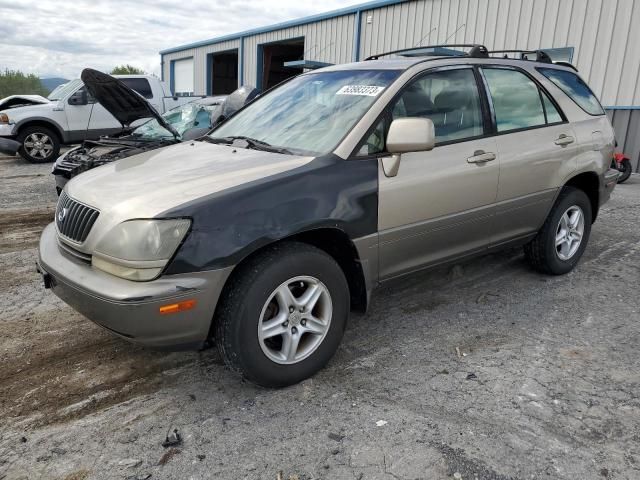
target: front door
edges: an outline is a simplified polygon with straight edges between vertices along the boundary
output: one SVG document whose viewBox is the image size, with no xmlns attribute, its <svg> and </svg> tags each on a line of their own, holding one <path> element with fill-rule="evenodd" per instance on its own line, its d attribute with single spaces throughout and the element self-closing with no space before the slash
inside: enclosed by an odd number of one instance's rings
<svg viewBox="0 0 640 480">
<path fill-rule="evenodd" d="M 435 123 L 436 145 L 432 151 L 402 154 L 398 171 L 394 176 L 383 165 L 389 159 L 379 158 L 379 272 L 381 280 L 406 273 L 486 248 L 489 242 L 498 182 L 499 161 L 494 137 L 484 138 L 490 127 L 484 123 L 487 108 L 479 93 L 477 78 L 472 66 L 434 70 L 420 76 L 406 86 L 391 107 L 385 121 L 406 117 L 427 117 Z M 383 129 L 378 128 L 372 134 L 374 140 L 365 142 L 364 149 L 374 149 Z"/>
</svg>

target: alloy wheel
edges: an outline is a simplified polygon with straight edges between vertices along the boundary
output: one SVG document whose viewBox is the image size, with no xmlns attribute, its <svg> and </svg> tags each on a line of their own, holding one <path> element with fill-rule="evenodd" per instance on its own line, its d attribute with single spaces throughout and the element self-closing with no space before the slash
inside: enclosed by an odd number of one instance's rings
<svg viewBox="0 0 640 480">
<path fill-rule="evenodd" d="M 54 147 L 52 139 L 47 135 L 43 133 L 30 133 L 25 139 L 23 143 L 25 151 L 32 157 L 44 159 L 51 155 Z"/>
<path fill-rule="evenodd" d="M 317 278 L 309 276 L 298 276 L 285 281 L 273 291 L 267 300 L 262 310 L 258 326 L 258 336 L 260 345 L 263 352 L 270 360 L 280 364 L 293 364 L 302 361 L 314 352 L 321 344 L 330 328 L 332 313 L 332 301 L 327 287 Z"/>
<path fill-rule="evenodd" d="M 581 245 L 584 232 L 584 215 L 582 210 L 578 205 L 573 205 L 566 210 L 560 220 L 556 232 L 555 244 L 557 256 L 561 260 L 566 261 L 572 258 L 576 253 Z"/>
</svg>

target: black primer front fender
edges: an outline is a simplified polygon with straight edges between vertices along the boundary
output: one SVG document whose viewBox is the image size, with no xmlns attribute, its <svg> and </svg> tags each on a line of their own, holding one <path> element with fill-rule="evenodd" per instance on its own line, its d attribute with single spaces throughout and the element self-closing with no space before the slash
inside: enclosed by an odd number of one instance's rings
<svg viewBox="0 0 640 480">
<path fill-rule="evenodd" d="M 338 229 L 346 233 L 349 238 L 354 239 L 377 232 L 378 190 L 378 172 L 377 159 L 350 160 L 346 161 L 334 155 L 317 158 L 302 167 L 201 198 L 165 212 L 158 217 L 192 217 L 194 227 L 166 270 L 166 274 L 173 274 L 222 268 L 235 265 L 251 253 L 264 246 L 300 232 L 329 227 Z"/>
</svg>

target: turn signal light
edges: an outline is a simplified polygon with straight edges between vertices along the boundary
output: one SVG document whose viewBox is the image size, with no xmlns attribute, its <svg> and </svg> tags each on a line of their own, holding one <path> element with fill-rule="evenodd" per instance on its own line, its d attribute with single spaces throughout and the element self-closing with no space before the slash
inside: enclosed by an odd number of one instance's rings
<svg viewBox="0 0 640 480">
<path fill-rule="evenodd" d="M 168 314 L 176 313 L 184 311 L 190 310 L 195 307 L 196 303 L 196 299 L 192 299 L 166 305 L 159 307 L 159 313 L 163 315 Z"/>
</svg>

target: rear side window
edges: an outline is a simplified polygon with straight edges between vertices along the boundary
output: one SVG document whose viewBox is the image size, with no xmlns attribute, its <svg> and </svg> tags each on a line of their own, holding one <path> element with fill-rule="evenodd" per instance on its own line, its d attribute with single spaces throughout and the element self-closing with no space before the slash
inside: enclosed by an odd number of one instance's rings
<svg viewBox="0 0 640 480">
<path fill-rule="evenodd" d="M 550 80 L 577 104 L 587 113 L 591 115 L 604 115 L 605 113 L 598 100 L 586 83 L 576 74 L 569 71 L 547 68 L 538 68 L 537 70 Z"/>
<path fill-rule="evenodd" d="M 145 98 L 149 99 L 153 98 L 152 91 L 149 83 L 147 79 L 143 78 L 120 78 L 119 80 L 127 86 L 141 95 Z"/>
<path fill-rule="evenodd" d="M 565 119 L 552 100 L 529 76 L 518 70 L 510 69 L 484 67 L 483 71 L 492 101 L 495 116 L 497 131 L 502 132 L 532 128 L 553 124 L 562 123 Z"/>
<path fill-rule="evenodd" d="M 546 124 L 544 109 L 538 87 L 531 79 L 517 70 L 485 68 L 484 72 L 492 99 L 498 132 L 541 126 Z"/>
</svg>

